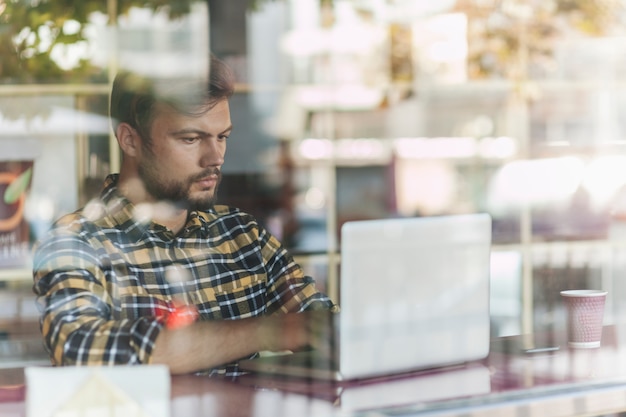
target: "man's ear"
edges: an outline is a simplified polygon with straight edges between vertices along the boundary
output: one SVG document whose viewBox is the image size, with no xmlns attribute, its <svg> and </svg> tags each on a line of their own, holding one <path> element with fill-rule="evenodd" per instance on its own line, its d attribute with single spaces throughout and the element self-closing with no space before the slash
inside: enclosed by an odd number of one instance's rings
<svg viewBox="0 0 626 417">
<path fill-rule="evenodd" d="M 120 147 L 125 155 L 132 157 L 136 157 L 141 149 L 141 138 L 137 131 L 133 127 L 126 123 L 120 123 L 117 128 L 116 133 L 117 140 Z"/>
</svg>

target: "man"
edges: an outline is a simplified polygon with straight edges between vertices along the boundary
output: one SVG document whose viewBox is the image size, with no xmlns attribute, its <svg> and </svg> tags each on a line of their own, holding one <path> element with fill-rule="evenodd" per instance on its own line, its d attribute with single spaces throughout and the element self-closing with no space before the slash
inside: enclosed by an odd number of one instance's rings
<svg viewBox="0 0 626 417">
<path fill-rule="evenodd" d="M 215 204 L 227 142 L 232 129 L 228 100 L 235 90 L 232 72 L 212 55 L 208 88 L 185 84 L 152 82 L 132 74 L 118 74 L 112 88 L 110 108 L 114 131 L 123 155 L 120 173 L 107 178 L 99 201 L 90 203 L 84 208 L 57 221 L 48 236 L 39 243 L 34 258 L 34 291 L 43 306 L 41 330 L 53 364 L 66 365 L 163 363 L 168 365 L 172 373 L 207 372 L 234 375 L 238 373 L 236 361 L 265 350 L 293 350 L 323 344 L 328 317 L 338 309 L 327 297 L 316 290 L 312 279 L 306 276 L 277 240 L 255 221 L 253 217 L 236 209 Z"/>
</svg>

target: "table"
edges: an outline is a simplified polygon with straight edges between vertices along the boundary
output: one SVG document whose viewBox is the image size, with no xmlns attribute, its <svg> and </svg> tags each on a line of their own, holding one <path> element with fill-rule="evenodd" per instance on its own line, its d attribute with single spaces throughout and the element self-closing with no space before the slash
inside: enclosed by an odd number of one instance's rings
<svg viewBox="0 0 626 417">
<path fill-rule="evenodd" d="M 301 381 L 249 375 L 233 380 L 186 375 L 172 377 L 171 406 L 171 417 L 213 417 L 318 416 L 327 417 L 434 416 L 442 417 L 505 416 L 527 417 L 592 416 L 612 414 L 626 409 L 626 325 L 611 325 L 604 328 L 602 347 L 595 349 L 568 349 L 563 335 L 557 332 L 541 336 L 520 336 L 492 339 L 490 355 L 485 360 L 434 370 L 407 373 L 389 377 L 339 384 Z M 0 417 L 25 417 L 24 397 L 25 393 L 23 368 L 0 369 Z M 558 350 L 531 354 L 525 353 L 519 348 L 526 340 L 541 345 L 559 346 Z"/>
</svg>

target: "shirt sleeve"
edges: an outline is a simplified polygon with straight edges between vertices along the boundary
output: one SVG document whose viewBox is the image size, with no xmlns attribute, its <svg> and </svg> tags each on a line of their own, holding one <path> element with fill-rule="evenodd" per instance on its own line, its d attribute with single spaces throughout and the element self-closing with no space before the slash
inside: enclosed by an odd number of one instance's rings
<svg viewBox="0 0 626 417">
<path fill-rule="evenodd" d="M 44 343 L 54 365 L 103 365 L 148 363 L 156 339 L 163 325 L 156 317 L 142 317 L 134 320 L 128 319 L 114 319 L 112 299 L 108 291 L 105 270 L 96 250 L 69 225 L 53 229 L 47 238 L 39 243 L 34 253 L 33 274 L 34 281 L 33 289 L 42 308 L 40 322 Z"/>
<path fill-rule="evenodd" d="M 260 227 L 259 234 L 259 240 L 261 247 L 261 251 L 267 269 L 268 279 L 268 300 L 267 313 L 284 312 L 300 312 L 308 310 L 328 310 L 336 312 L 340 309 L 328 296 L 317 289 L 315 281 L 312 277 L 305 275 L 300 265 L 295 262 L 292 257 L 276 238 Z"/>
</svg>

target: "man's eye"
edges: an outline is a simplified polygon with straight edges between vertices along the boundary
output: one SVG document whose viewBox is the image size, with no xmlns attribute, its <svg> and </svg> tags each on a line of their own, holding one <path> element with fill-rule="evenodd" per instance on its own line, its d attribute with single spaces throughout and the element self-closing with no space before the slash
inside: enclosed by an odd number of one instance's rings
<svg viewBox="0 0 626 417">
<path fill-rule="evenodd" d="M 185 137 L 181 138 L 182 141 L 188 143 L 192 143 L 196 142 L 201 139 L 198 137 Z"/>
</svg>

